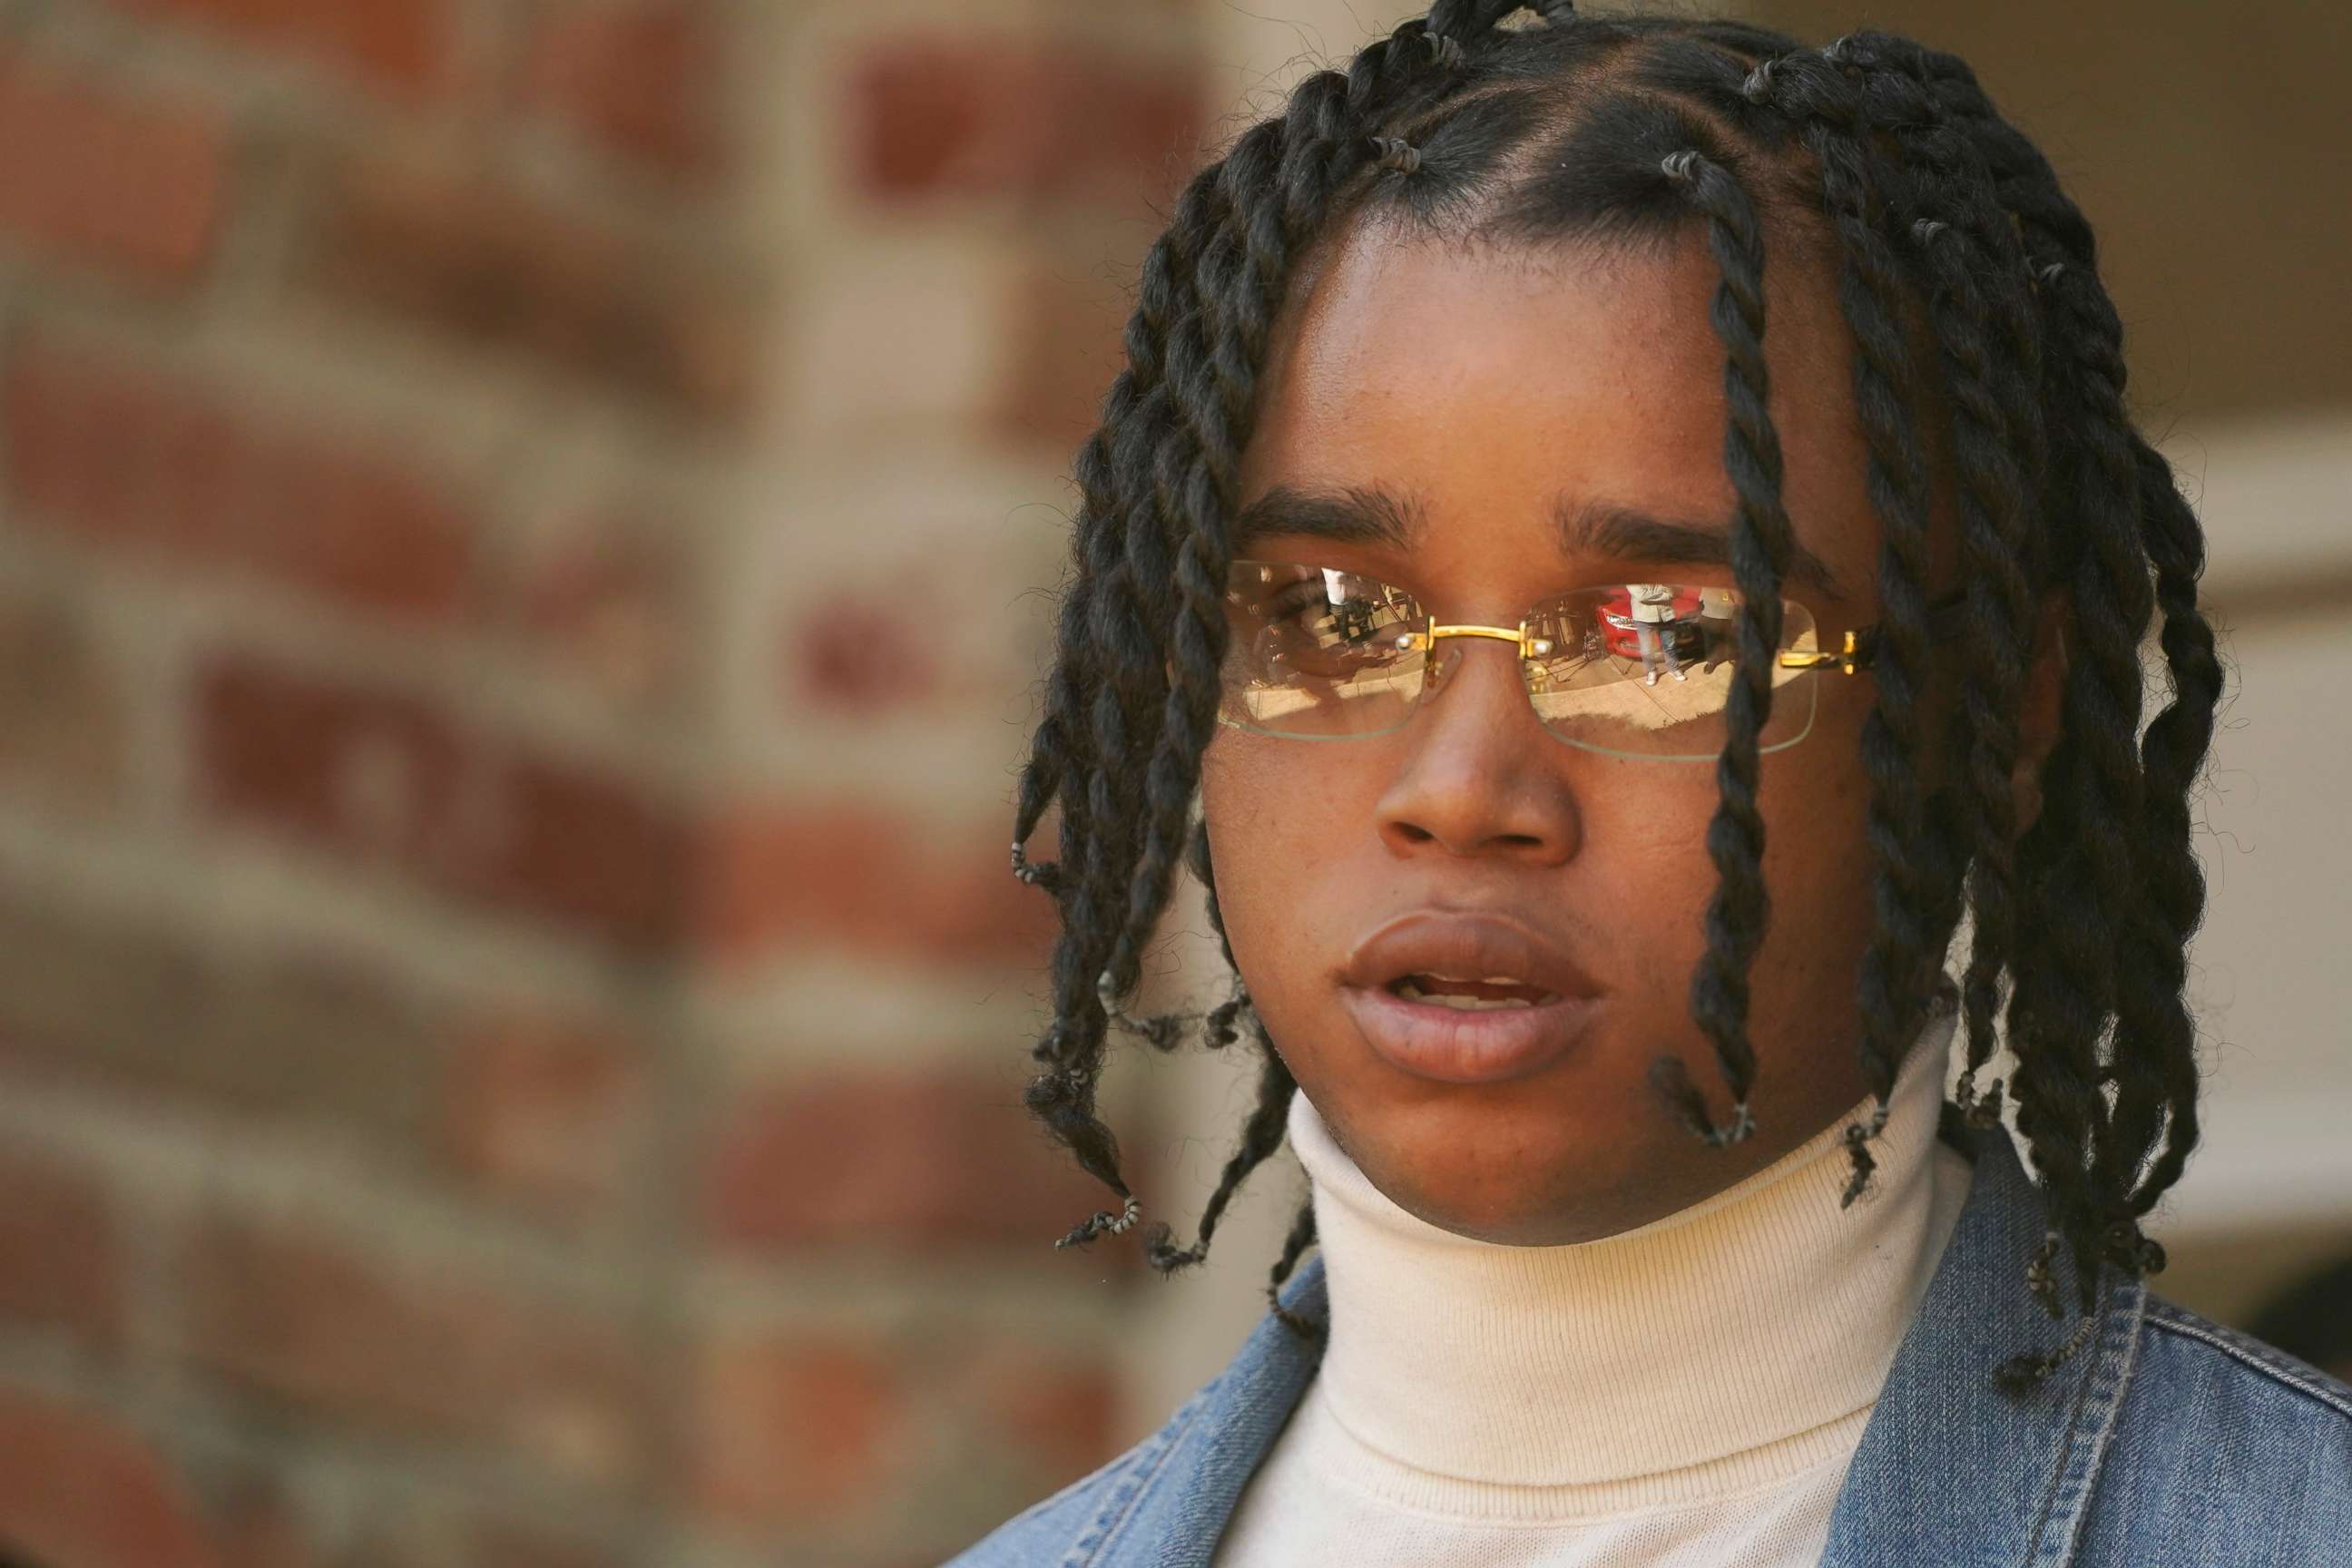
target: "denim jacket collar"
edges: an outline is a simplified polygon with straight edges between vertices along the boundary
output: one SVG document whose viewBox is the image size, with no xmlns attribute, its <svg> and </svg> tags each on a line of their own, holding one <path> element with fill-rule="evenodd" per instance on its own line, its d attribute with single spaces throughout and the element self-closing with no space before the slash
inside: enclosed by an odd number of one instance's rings
<svg viewBox="0 0 2352 1568">
<path fill-rule="evenodd" d="M 2042 1208 L 2005 1132 L 1971 1135 L 1975 1169 L 1969 1198 L 1867 1426 L 1833 1512 L 1823 1568 L 1876 1568 L 1887 1563 L 1927 1562 L 1979 1568 L 2056 1568 L 2070 1562 L 2139 1345 L 2146 1296 L 2137 1283 L 2112 1285 L 2103 1293 L 2092 1338 L 2031 1394 L 2008 1395 L 1992 1385 L 1992 1370 L 2011 1354 L 2050 1348 L 2063 1333 L 2033 1303 L 2022 1274 L 2043 1233 Z M 1071 1559 L 1097 1568 L 1207 1568 L 1243 1492 L 1315 1375 L 1320 1353 L 1267 1314 L 1225 1371 L 1181 1409 L 1113 1487 Z M 1319 1320 L 1328 1310 L 1320 1255 L 1310 1258 L 1281 1291 L 1285 1306 Z"/>
</svg>

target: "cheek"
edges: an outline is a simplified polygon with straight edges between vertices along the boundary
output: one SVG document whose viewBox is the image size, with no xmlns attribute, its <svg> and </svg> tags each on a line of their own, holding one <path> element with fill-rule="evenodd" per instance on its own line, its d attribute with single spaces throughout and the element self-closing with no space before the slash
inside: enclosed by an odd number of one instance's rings
<svg viewBox="0 0 2352 1568">
<path fill-rule="evenodd" d="M 1758 998 L 1761 1006 L 1798 1016 L 1851 1010 L 1853 985 L 1873 924 L 1868 841 L 1868 784 L 1853 735 L 1834 731 L 1783 753 L 1765 758 L 1759 795 L 1766 833 L 1764 868 L 1771 903 L 1770 926 L 1754 972 L 1758 984 L 1794 994 Z"/>
<path fill-rule="evenodd" d="M 1296 861 L 1302 826 L 1293 798 L 1296 770 L 1283 767 L 1264 754 L 1265 745 L 1229 730 L 1219 730 L 1202 758 L 1201 790 L 1220 913 L 1237 957 L 1246 962 L 1261 950 L 1256 929 L 1260 912 L 1278 897 L 1283 866 Z"/>
<path fill-rule="evenodd" d="M 1222 728 L 1202 757 L 1202 793 L 1219 908 L 1244 983 L 1277 1039 L 1296 1037 L 1283 1027 L 1305 1026 L 1322 999 L 1322 984 L 1335 942 L 1343 945 L 1349 933 L 1337 927 L 1334 906 L 1343 914 L 1348 901 L 1331 897 L 1327 884 L 1341 865 L 1360 854 L 1373 828 L 1379 774 L 1348 746 L 1275 740 Z"/>
</svg>

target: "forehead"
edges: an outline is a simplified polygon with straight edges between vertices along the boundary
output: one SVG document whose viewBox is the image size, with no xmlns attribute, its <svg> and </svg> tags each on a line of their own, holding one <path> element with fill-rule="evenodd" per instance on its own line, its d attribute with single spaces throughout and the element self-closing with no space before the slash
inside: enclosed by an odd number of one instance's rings
<svg viewBox="0 0 2352 1568">
<path fill-rule="evenodd" d="M 1240 471 L 1244 504 L 1275 486 L 1375 487 L 1411 499 L 1425 521 L 1429 549 L 1441 553 L 1452 543 L 1549 549 L 1559 505 L 1624 506 L 1658 515 L 1729 521 L 1737 496 L 1724 468 L 1725 351 L 1709 321 L 1719 274 L 1700 231 L 1657 251 L 1592 243 L 1533 253 L 1396 237 L 1385 226 L 1365 223 L 1334 237 L 1295 288 L 1270 343 L 1258 418 Z M 1865 450 L 1850 392 L 1849 339 L 1822 267 L 1787 256 L 1777 271 L 1767 258 L 1768 402 L 1785 457 L 1784 494 L 1798 537 L 1851 586 L 1872 579 L 1877 539 L 1865 482 Z"/>
</svg>

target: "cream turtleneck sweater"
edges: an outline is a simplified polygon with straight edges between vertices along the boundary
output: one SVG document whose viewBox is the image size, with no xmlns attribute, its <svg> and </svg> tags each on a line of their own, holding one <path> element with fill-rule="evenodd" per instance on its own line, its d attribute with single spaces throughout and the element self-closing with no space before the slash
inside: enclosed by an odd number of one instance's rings
<svg viewBox="0 0 2352 1568">
<path fill-rule="evenodd" d="M 1514 1247 L 1461 1237 L 1418 1220 L 1378 1191 L 1339 1147 L 1303 1091 L 1293 1098 L 1288 1137 L 1309 1177 L 1329 1296 L 1331 1331 L 1317 1377 L 1246 1489 L 1213 1561 L 1218 1568 L 1457 1564 L 1469 1568 L 1795 1568 L 1818 1562 L 1847 1464 L 1964 1201 L 1971 1167 L 1935 1137 L 1955 1018 L 1940 1009 L 1899 1071 L 1873 1194 L 1843 1210 L 1845 1115 L 1776 1163 L 1709 1199 L 1639 1228 L 1588 1244 Z"/>
</svg>

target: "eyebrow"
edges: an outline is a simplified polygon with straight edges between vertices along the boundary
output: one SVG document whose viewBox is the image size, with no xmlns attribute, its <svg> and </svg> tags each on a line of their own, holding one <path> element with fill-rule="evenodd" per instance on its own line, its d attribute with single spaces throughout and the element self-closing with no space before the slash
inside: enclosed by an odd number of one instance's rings
<svg viewBox="0 0 2352 1568">
<path fill-rule="evenodd" d="M 1424 511 L 1415 498 L 1402 497 L 1375 485 L 1331 489 L 1276 485 L 1242 509 L 1235 521 L 1234 550 L 1239 555 L 1262 538 L 1294 535 L 1410 552 L 1425 529 Z M 1591 554 L 1655 564 L 1730 566 L 1730 527 L 1656 516 L 1633 506 L 1562 496 L 1554 504 L 1553 525 L 1560 550 L 1564 554 Z M 1793 539 L 1783 579 L 1834 597 L 1844 597 L 1839 579 L 1815 552 Z"/>
</svg>

